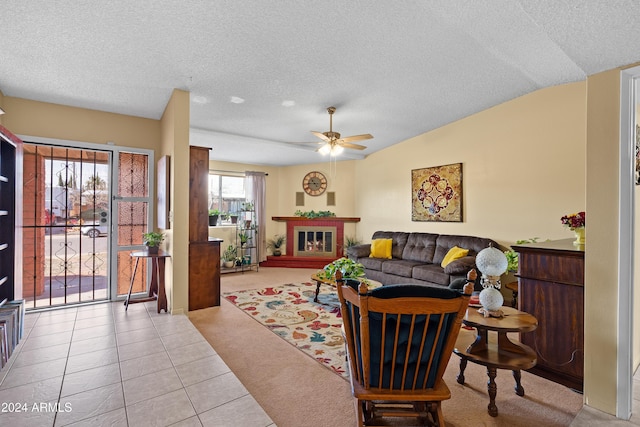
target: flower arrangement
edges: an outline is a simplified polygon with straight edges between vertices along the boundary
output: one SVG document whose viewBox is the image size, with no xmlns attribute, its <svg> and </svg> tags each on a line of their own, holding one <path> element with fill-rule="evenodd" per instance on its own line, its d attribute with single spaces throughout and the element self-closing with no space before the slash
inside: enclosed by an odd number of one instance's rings
<svg viewBox="0 0 640 427">
<path fill-rule="evenodd" d="M 576 213 L 567 215 L 561 217 L 561 221 L 564 226 L 572 230 L 585 227 L 585 221 L 586 215 L 584 211 Z"/>
</svg>

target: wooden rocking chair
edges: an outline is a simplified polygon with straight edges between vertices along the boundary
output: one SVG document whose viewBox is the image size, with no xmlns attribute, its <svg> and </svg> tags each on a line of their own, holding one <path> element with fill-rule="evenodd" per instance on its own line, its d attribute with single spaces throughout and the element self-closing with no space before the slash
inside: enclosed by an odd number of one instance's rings
<svg viewBox="0 0 640 427">
<path fill-rule="evenodd" d="M 345 338 L 349 360 L 351 383 L 359 426 L 370 425 L 383 417 L 416 417 L 422 425 L 445 427 L 440 403 L 452 396 L 442 377 L 452 353 L 474 284 L 468 284 L 461 295 L 459 291 L 416 285 L 387 285 L 370 291 L 364 283 L 356 284 L 351 280 L 343 281 L 338 273 L 336 280 L 338 293 L 341 305 Z"/>
</svg>

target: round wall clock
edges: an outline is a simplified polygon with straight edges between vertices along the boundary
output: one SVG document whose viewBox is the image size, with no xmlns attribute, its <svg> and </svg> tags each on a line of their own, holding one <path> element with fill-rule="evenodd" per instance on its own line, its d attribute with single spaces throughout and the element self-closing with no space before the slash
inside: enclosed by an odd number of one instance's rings
<svg viewBox="0 0 640 427">
<path fill-rule="evenodd" d="M 324 193 L 327 187 L 327 180 L 324 174 L 316 171 L 312 171 L 307 174 L 303 179 L 302 185 L 305 192 L 312 196 L 318 196 Z"/>
</svg>

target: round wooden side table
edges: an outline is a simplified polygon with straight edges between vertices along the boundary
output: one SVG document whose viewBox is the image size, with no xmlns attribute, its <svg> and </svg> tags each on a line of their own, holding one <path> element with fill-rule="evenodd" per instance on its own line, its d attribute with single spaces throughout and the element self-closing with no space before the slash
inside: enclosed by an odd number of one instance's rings
<svg viewBox="0 0 640 427">
<path fill-rule="evenodd" d="M 521 384 L 521 370 L 531 368 L 536 365 L 537 359 L 535 351 L 522 343 L 512 341 L 507 337 L 507 333 L 514 332 L 524 333 L 533 331 L 537 328 L 538 322 L 534 316 L 510 307 L 502 307 L 505 316 L 501 318 L 485 317 L 475 308 L 469 307 L 462 323 L 476 329 L 475 337 L 470 334 L 460 334 L 456 342 L 454 353 L 461 357 L 460 372 L 456 380 L 460 384 L 464 384 L 465 380 L 464 373 L 468 361 L 487 367 L 488 383 L 488 392 L 490 400 L 488 407 L 488 413 L 494 417 L 498 415 L 498 411 L 495 401 L 497 390 L 495 380 L 498 368 L 512 370 L 516 384 L 515 391 L 517 395 L 524 396 L 524 390 Z"/>
</svg>

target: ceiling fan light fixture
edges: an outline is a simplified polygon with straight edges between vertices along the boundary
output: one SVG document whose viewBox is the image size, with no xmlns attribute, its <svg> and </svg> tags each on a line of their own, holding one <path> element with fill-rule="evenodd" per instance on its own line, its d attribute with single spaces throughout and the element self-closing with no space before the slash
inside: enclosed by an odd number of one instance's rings
<svg viewBox="0 0 640 427">
<path fill-rule="evenodd" d="M 330 144 L 328 143 L 326 144 L 325 144 L 321 147 L 318 150 L 319 153 L 323 155 L 326 155 L 332 153 L 332 149 Z"/>
<path fill-rule="evenodd" d="M 345 148 L 339 145 L 334 145 L 331 149 L 331 155 L 333 156 L 337 156 L 343 153 L 344 149 Z"/>
</svg>

